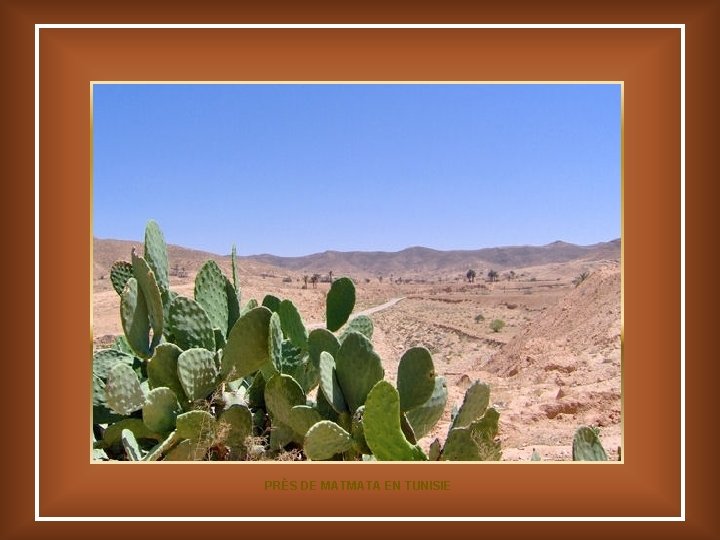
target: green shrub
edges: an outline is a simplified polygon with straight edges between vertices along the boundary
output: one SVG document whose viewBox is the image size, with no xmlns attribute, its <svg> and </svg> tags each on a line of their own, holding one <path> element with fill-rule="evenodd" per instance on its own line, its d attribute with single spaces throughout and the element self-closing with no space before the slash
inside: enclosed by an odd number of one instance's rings
<svg viewBox="0 0 720 540">
<path fill-rule="evenodd" d="M 494 319 L 490 324 L 490 329 L 494 332 L 499 332 L 505 326 L 505 322 L 501 319 Z"/>
</svg>

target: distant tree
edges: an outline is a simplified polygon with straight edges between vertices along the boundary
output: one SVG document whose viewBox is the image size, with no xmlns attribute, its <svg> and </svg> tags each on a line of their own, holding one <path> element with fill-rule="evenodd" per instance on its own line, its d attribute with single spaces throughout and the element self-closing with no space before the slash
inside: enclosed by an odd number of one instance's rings
<svg viewBox="0 0 720 540">
<path fill-rule="evenodd" d="M 475 270 L 471 269 L 470 268 L 467 272 L 466 276 L 468 281 L 473 283 L 476 276 L 476 274 Z"/>
<path fill-rule="evenodd" d="M 494 270 L 491 269 L 488 273 L 487 275 L 490 281 L 493 282 L 497 281 L 498 277 L 498 273 Z"/>
<path fill-rule="evenodd" d="M 508 274 L 508 280 L 514 280 L 516 278 L 516 274 L 512 269 Z"/>
<path fill-rule="evenodd" d="M 331 271 L 333 270 L 329 271 L 328 275 L 329 275 L 330 282 L 334 281 L 333 280 L 333 271 Z"/>
<path fill-rule="evenodd" d="M 309 277 L 308 275 L 304 275 L 303 278 L 304 283 L 304 287 L 303 288 L 307 289 L 307 285 Z"/>
<path fill-rule="evenodd" d="M 383 276 L 381 274 L 379 277 L 378 275 L 378 279 L 381 284 L 383 280 Z"/>
<path fill-rule="evenodd" d="M 320 275 L 316 273 L 315 274 L 314 273 L 310 279 L 310 280 L 313 286 L 313 288 L 316 288 L 316 285 L 320 278 Z"/>
</svg>

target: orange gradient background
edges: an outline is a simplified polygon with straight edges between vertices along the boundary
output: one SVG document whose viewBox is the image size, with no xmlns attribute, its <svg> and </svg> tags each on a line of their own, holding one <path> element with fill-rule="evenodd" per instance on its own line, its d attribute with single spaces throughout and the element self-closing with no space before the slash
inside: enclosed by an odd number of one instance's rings
<svg viewBox="0 0 720 540">
<path fill-rule="evenodd" d="M 680 29 L 41 29 L 40 34 L 40 422 L 39 512 L 42 517 L 128 516 L 679 516 L 681 510 L 680 443 Z M 91 288 L 91 81 L 623 81 L 624 87 L 623 267 L 624 313 L 623 387 L 624 464 L 562 464 L 90 464 L 88 456 L 89 382 Z M 16 196 L 28 202 L 8 210 L 28 213 L 31 198 L 32 44 L 27 42 L 33 24 L 44 22 L 121 22 L 117 17 L 61 16 L 34 2 L 24 9 L 9 1 L 0 35 L 18 44 L 14 68 L 19 83 L 3 90 L 9 126 L 17 126 L 18 150 L 3 153 L 17 170 Z M 562 529 L 592 537 L 623 527 L 659 538 L 685 532 L 704 538 L 717 528 L 707 479 L 718 470 L 706 450 L 695 448 L 703 466 L 688 460 L 688 523 L 527 524 L 482 524 L 487 533 L 504 525 L 519 534 Z M 49 532 L 51 524 L 32 524 L 32 467 L 29 444 L 21 456 L 4 451 L 4 477 L 16 491 L 2 508 L 4 531 L 16 534 Z M 344 491 L 282 492 L 264 490 L 265 480 L 449 480 L 449 492 Z M 665 12 L 660 22 L 688 23 L 688 74 L 709 65 L 705 45 L 712 43 L 709 20 L 717 21 L 717 11 L 696 8 Z M 700 405 L 710 380 L 717 380 L 717 368 L 709 366 L 702 377 L 688 365 L 688 402 L 688 433 L 703 421 Z M 687 115 L 700 123 L 717 111 L 711 85 L 687 85 Z M 711 140 L 698 136 L 688 153 L 687 172 L 703 177 L 712 156 Z M 708 201 L 694 194 L 695 218 L 688 212 L 688 230 L 700 231 L 698 219 L 707 215 Z M 13 440 L 33 441 L 30 414 L 19 424 Z M 30 358 L 11 366 L 26 382 L 32 379 Z M 169 524 L 135 524 L 140 532 L 168 531 Z M 201 22 L 207 14 L 192 18 L 193 9 L 182 8 L 179 22 Z M 200 534 L 202 524 L 179 524 L 178 530 Z M 442 532 L 441 524 L 425 524 L 423 530 Z M 32 259 L 27 238 L 19 253 Z M 130 11 L 123 13 L 122 22 L 134 22 Z M 92 528 L 113 534 L 113 525 Z M 439 22 L 418 15 L 418 22 Z M 400 525 L 385 524 L 388 533 Z M 149 192 L 128 196 L 160 196 Z M 549 22 L 529 15 L 531 22 Z M 152 21 L 162 17 L 149 10 Z M 399 20 L 396 12 L 384 20 Z M 2 218 L 11 227 L 10 213 Z M 335 531 L 349 526 L 332 524 Z"/>
</svg>

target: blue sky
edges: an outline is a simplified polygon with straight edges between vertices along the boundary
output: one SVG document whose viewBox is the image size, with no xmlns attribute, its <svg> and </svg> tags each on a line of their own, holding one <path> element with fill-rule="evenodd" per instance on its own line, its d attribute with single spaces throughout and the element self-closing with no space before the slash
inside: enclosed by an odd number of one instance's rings
<svg viewBox="0 0 720 540">
<path fill-rule="evenodd" d="M 147 219 L 158 220 L 168 242 L 225 255 L 235 242 L 240 255 L 267 253 L 291 257 L 329 250 L 394 251 L 417 245 L 438 249 L 469 249 L 513 245 L 542 245 L 558 239 L 584 245 L 620 237 L 620 85 L 296 85 L 94 85 L 93 120 L 93 232 L 96 237 L 141 240 Z"/>
</svg>

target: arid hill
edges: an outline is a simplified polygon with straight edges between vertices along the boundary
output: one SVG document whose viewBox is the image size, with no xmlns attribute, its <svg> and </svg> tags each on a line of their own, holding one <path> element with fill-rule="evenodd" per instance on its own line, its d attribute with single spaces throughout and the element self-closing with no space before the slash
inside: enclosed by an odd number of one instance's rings
<svg viewBox="0 0 720 540">
<path fill-rule="evenodd" d="M 276 273 L 284 271 L 294 275 L 315 273 L 326 274 L 331 270 L 335 275 L 368 276 L 398 276 L 411 277 L 424 276 L 449 277 L 473 267 L 481 276 L 491 269 L 501 272 L 528 267 L 580 260 L 593 261 L 620 258 L 620 239 L 612 241 L 583 246 L 558 241 L 542 246 L 497 247 L 474 250 L 441 251 L 422 247 L 414 247 L 396 252 L 327 251 L 300 257 L 280 257 L 272 255 L 259 255 L 239 257 L 239 266 L 242 273 L 248 274 Z M 107 273 L 114 260 L 129 258 L 130 249 L 134 245 L 141 247 L 141 242 L 94 239 L 96 275 Z M 169 245 L 170 265 L 178 270 L 184 268 L 187 273 L 195 273 L 206 259 L 212 258 L 222 265 L 229 263 L 229 257 Z"/>
</svg>

